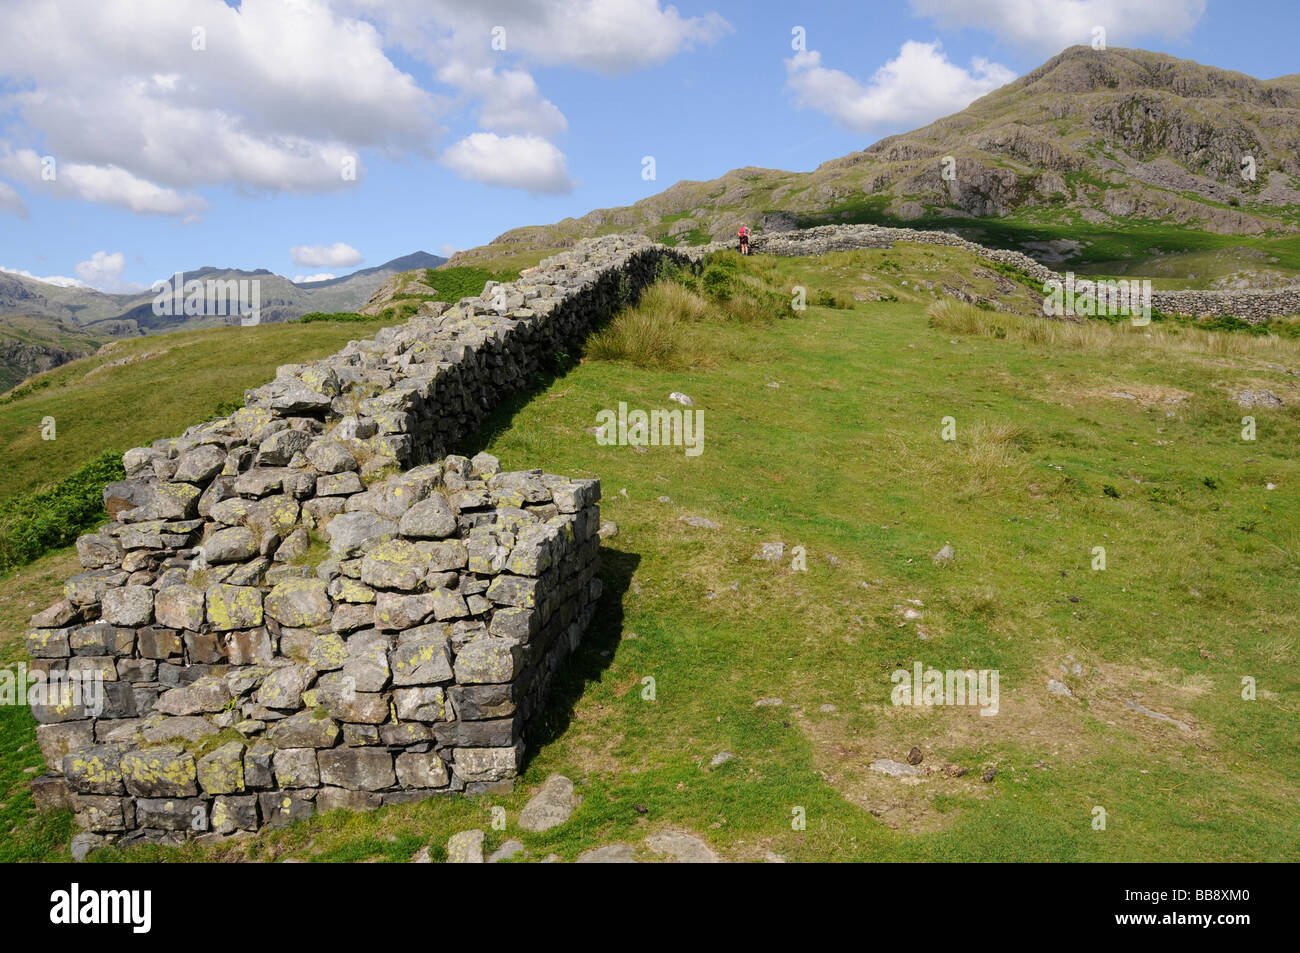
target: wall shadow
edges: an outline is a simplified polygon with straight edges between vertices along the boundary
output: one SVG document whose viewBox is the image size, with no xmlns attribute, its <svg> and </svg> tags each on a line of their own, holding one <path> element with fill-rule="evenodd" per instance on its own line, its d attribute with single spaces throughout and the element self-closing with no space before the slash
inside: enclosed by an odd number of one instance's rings
<svg viewBox="0 0 1300 953">
<path fill-rule="evenodd" d="M 600 682 L 613 657 L 623 631 L 624 618 L 623 601 L 641 557 L 637 554 L 601 546 L 601 576 L 604 588 L 592 620 L 577 651 L 568 657 L 557 672 L 545 704 L 525 733 L 526 747 L 521 773 L 525 770 L 540 749 L 563 734 L 570 724 L 575 706 L 590 684 Z"/>
</svg>

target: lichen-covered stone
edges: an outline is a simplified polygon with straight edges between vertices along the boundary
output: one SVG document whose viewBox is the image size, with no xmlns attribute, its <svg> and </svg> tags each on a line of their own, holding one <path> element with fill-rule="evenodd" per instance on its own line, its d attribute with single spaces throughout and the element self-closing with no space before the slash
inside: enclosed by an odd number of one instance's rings
<svg viewBox="0 0 1300 953">
<path fill-rule="evenodd" d="M 209 795 L 242 793 L 245 789 L 243 764 L 244 744 L 237 741 L 232 741 L 201 757 L 197 763 L 197 779 L 203 791 Z"/>
<path fill-rule="evenodd" d="M 297 713 L 275 724 L 267 733 L 267 740 L 278 748 L 310 747 L 315 748 L 328 748 L 335 744 L 338 739 L 340 731 L 338 725 L 326 712 L 316 709 L 309 709 Z"/>
<path fill-rule="evenodd" d="M 378 589 L 413 591 L 420 586 L 428 570 L 428 557 L 409 541 L 394 539 L 379 543 L 366 551 L 361 563 L 361 582 Z"/>
<path fill-rule="evenodd" d="M 198 794 L 196 765 L 193 756 L 182 748 L 175 746 L 158 746 L 133 749 L 122 755 L 121 766 L 127 789 L 131 794 L 144 798 L 179 797 L 189 797 Z"/>
<path fill-rule="evenodd" d="M 466 645 L 457 653 L 454 668 L 457 684 L 507 683 L 515 677 L 521 651 L 517 642 L 488 635 L 475 639 Z"/>
<path fill-rule="evenodd" d="M 327 583 L 318 579 L 295 579 L 282 582 L 275 586 L 266 597 L 265 610 L 267 615 L 284 625 L 296 628 L 307 628 L 328 622 L 332 613 L 332 607 L 326 591 Z"/>
<path fill-rule="evenodd" d="M 93 745 L 69 752 L 63 759 L 62 771 L 72 791 L 83 794 L 114 795 L 124 793 L 124 774 L 122 764 L 125 748 L 120 745 Z"/>
<path fill-rule="evenodd" d="M 388 685 L 390 674 L 388 655 L 390 640 L 374 631 L 354 633 L 346 642 L 347 657 L 343 669 L 343 675 L 350 680 L 357 692 L 380 692 Z"/>
<path fill-rule="evenodd" d="M 154 592 L 145 585 L 129 585 L 118 588 L 106 589 L 102 599 L 102 616 L 104 620 L 114 625 L 126 627 L 139 627 L 149 624 L 153 619 Z"/>
<path fill-rule="evenodd" d="M 263 623 L 263 592 L 256 587 L 219 584 L 209 588 L 206 593 L 207 617 L 212 628 L 219 631 L 255 628 Z"/>
<path fill-rule="evenodd" d="M 259 554 L 259 536 L 246 526 L 233 526 L 215 532 L 205 540 L 199 551 L 204 560 L 211 564 L 243 562 Z"/>
<path fill-rule="evenodd" d="M 396 772 L 399 783 L 404 787 L 417 788 L 437 788 L 446 786 L 450 779 L 446 765 L 438 754 L 431 752 L 423 753 L 403 752 L 396 757 Z"/>
<path fill-rule="evenodd" d="M 202 627 L 205 617 L 205 595 L 203 590 L 184 584 L 178 584 L 163 587 L 157 591 L 154 601 L 154 613 L 158 625 L 177 630 L 198 630 Z"/>
<path fill-rule="evenodd" d="M 403 633 L 398 639 L 397 644 L 390 654 L 390 665 L 394 685 L 405 686 L 435 684 L 452 680 L 453 675 L 448 656 L 447 638 L 438 626 L 425 626 Z"/>
</svg>

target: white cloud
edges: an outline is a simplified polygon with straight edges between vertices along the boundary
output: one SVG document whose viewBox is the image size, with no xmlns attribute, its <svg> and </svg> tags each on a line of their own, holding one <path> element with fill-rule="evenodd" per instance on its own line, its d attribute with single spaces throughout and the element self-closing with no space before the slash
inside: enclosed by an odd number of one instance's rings
<svg viewBox="0 0 1300 953">
<path fill-rule="evenodd" d="M 296 276 L 289 280 L 296 284 L 316 282 L 334 279 L 336 275 L 332 273 L 325 272 L 311 275 L 304 275 Z"/>
<path fill-rule="evenodd" d="M 682 17 L 674 6 L 663 7 L 658 0 L 535 0 L 522 5 L 526 11 L 521 24 L 508 37 L 521 45 L 532 56 L 542 63 L 576 65 L 612 75 L 626 73 L 657 65 L 696 45 L 712 43 L 732 29 L 716 12 L 703 17 Z M 515 7 L 513 3 L 497 2 L 497 6 Z"/>
<path fill-rule="evenodd" d="M 28 214 L 27 206 L 15 189 L 8 182 L 0 181 L 0 212 L 10 212 L 25 219 Z"/>
<path fill-rule="evenodd" d="M 1207 0 L 910 0 L 913 13 L 931 18 L 944 29 L 970 27 L 987 31 L 1022 46 L 1056 52 L 1070 45 L 1091 43 L 1093 27 L 1104 27 L 1108 45 L 1131 45 L 1137 37 L 1156 36 L 1168 39 L 1182 39 L 1204 16 Z"/>
<path fill-rule="evenodd" d="M 914 127 L 963 109 L 976 99 L 1016 78 L 1007 67 L 975 57 L 968 71 L 950 62 L 937 42 L 906 41 L 897 56 L 878 69 L 865 86 L 843 71 L 822 67 L 819 51 L 799 52 L 786 61 L 788 86 L 796 93 L 799 105 L 823 111 L 844 128 L 867 134 L 883 127 Z"/>
<path fill-rule="evenodd" d="M 56 156 L 51 179 L 43 176 L 43 157 L 29 149 L 9 152 L 5 143 L 0 143 L 0 171 L 27 182 L 29 187 L 43 190 L 57 196 L 118 205 L 140 214 L 155 214 L 193 218 L 207 208 L 207 201 L 193 192 L 183 193 L 144 180 L 117 166 L 101 166 L 72 162 L 59 163 Z"/>
<path fill-rule="evenodd" d="M 79 277 L 85 282 L 94 286 L 98 286 L 118 279 L 126 267 L 125 256 L 120 251 L 111 254 L 101 250 L 94 253 L 89 260 L 78 263 L 74 269 Z"/>
<path fill-rule="evenodd" d="M 0 272 L 8 273 L 59 287 L 86 287 L 85 282 L 75 278 L 60 276 L 50 276 L 44 277 L 35 275 L 27 271 L 0 266 Z"/>
<path fill-rule="evenodd" d="M 74 0 L 56 5 L 34 0 L 6 2 L 4 31 L 0 31 L 0 89 L 0 111 L 17 117 L 8 134 L 41 141 L 42 151 L 58 158 L 61 173 L 56 183 L 25 179 L 31 187 L 67 188 L 63 194 L 160 214 L 193 216 L 203 201 L 182 191 L 225 182 L 252 189 L 303 191 L 348 188 L 341 170 L 344 159 L 365 149 L 433 155 L 434 98 L 386 57 L 378 30 L 366 23 L 337 16 L 324 0 L 246 0 L 236 9 L 218 0 Z M 206 50 L 193 50 L 194 28 L 205 29 Z"/>
<path fill-rule="evenodd" d="M 338 0 L 339 7 L 374 18 L 384 29 L 387 40 L 432 63 L 440 64 L 448 59 L 472 60 L 477 50 L 480 64 L 495 54 L 490 46 L 492 28 L 503 26 L 507 53 L 522 53 L 534 61 L 548 65 L 576 66 L 610 75 L 624 74 L 659 65 L 680 53 L 714 41 L 731 31 L 731 27 L 717 12 L 698 17 L 683 17 L 673 5 L 664 6 L 659 0 L 477 0 L 473 4 L 458 0 Z"/>
<path fill-rule="evenodd" d="M 551 143 L 541 137 L 513 135 L 502 137 L 492 133 L 476 133 L 454 144 L 445 151 L 442 157 L 443 162 L 464 178 L 492 186 L 525 189 L 531 193 L 563 193 L 571 191 L 575 185 L 567 173 L 564 154 Z"/>
<path fill-rule="evenodd" d="M 566 118 L 554 104 L 542 97 L 531 75 L 521 70 L 497 70 L 491 67 L 473 68 L 462 62 L 450 62 L 439 70 L 437 76 L 440 81 L 459 88 L 468 95 L 481 101 L 479 124 L 487 129 L 510 133 L 528 133 L 548 137 L 564 132 L 569 127 Z"/>
<path fill-rule="evenodd" d="M 439 248 L 437 255 L 446 258 L 450 258 L 460 250 L 449 243 L 442 243 Z"/>
<path fill-rule="evenodd" d="M 297 245 L 290 248 L 290 256 L 295 264 L 306 267 L 347 267 L 358 264 L 365 257 L 357 249 L 342 242 L 337 242 L 331 245 Z"/>
</svg>

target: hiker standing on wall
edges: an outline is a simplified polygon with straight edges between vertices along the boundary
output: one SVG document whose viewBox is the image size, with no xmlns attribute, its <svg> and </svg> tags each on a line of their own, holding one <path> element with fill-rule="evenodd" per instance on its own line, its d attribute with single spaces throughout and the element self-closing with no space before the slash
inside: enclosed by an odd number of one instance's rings
<svg viewBox="0 0 1300 953">
<path fill-rule="evenodd" d="M 750 254 L 749 243 L 750 232 L 746 225 L 742 223 L 738 231 L 740 247 L 740 251 L 742 255 L 746 255 Z"/>
</svg>

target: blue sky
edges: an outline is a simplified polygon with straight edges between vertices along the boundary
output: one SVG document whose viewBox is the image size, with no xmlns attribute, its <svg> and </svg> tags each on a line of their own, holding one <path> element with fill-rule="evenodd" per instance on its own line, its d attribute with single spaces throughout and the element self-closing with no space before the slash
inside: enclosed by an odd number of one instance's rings
<svg viewBox="0 0 1300 953">
<path fill-rule="evenodd" d="M 1265 78 L 1300 72 L 1298 6 L 1281 0 L 914 0 L 788 4 L 633 0 L 245 0 L 244 4 L 218 0 L 8 0 L 0 43 L 0 268 L 124 291 L 199 265 L 265 268 L 293 277 L 345 273 L 421 249 L 436 253 L 485 243 L 505 230 L 633 202 L 683 179 L 707 179 L 744 165 L 803 170 L 954 111 L 1103 27 L 1110 46 L 1140 46 Z M 656 179 L 642 179 L 644 156 L 654 156 Z M 803 27 L 803 51 L 794 50 L 794 27 Z M 342 173 L 349 156 L 356 159 L 355 180 Z M 53 180 L 41 177 L 53 157 Z"/>
</svg>

